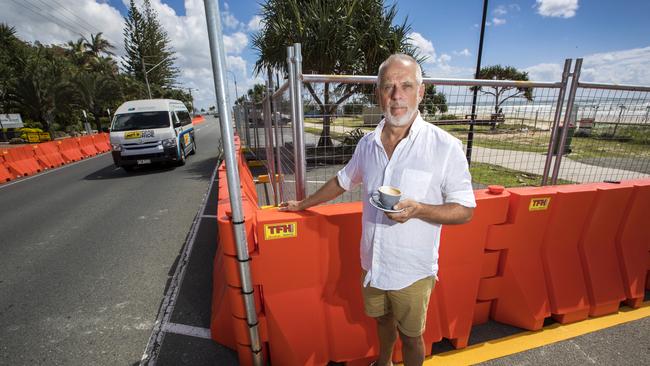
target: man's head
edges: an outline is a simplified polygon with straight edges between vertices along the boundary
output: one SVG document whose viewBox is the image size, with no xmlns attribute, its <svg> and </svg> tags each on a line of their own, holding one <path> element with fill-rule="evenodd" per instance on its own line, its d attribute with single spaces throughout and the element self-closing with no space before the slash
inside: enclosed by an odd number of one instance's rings
<svg viewBox="0 0 650 366">
<path fill-rule="evenodd" d="M 404 54 L 393 54 L 382 63 L 379 68 L 377 84 L 377 92 L 381 107 L 384 113 L 384 117 L 389 124 L 399 127 L 409 125 L 415 118 L 417 114 L 417 108 L 424 94 L 424 86 L 422 83 L 422 74 L 420 66 L 415 59 L 408 55 Z"/>
</svg>

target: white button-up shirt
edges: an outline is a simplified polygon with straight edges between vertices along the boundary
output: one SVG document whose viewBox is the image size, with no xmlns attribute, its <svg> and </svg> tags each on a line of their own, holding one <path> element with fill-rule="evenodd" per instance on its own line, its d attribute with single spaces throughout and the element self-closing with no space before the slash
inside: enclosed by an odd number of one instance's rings
<svg viewBox="0 0 650 366">
<path fill-rule="evenodd" d="M 424 121 L 418 114 L 406 137 L 399 142 L 389 160 L 381 141 L 381 133 L 386 121 L 381 121 L 374 131 L 364 136 L 359 142 L 351 159 L 346 166 L 337 173 L 338 181 L 341 187 L 348 190 L 359 184 L 364 183 L 361 248 L 361 265 L 367 272 L 364 285 L 386 290 L 396 290 L 404 288 L 420 279 L 437 275 L 438 267 L 438 251 L 440 239 L 441 225 L 429 223 L 419 219 L 411 219 L 404 223 L 396 223 L 369 203 L 369 198 L 382 185 L 394 186 L 402 190 L 402 199 L 410 198 L 422 203 L 436 205 L 453 202 L 468 207 L 476 207 L 468 166 L 461 141 L 439 128 Z"/>
</svg>

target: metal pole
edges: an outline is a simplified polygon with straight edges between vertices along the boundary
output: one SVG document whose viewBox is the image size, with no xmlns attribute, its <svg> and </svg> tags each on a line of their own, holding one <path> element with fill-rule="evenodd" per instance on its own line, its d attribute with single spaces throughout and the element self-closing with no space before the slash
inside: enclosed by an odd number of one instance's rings
<svg viewBox="0 0 650 366">
<path fill-rule="evenodd" d="M 557 102 L 554 119 L 551 128 L 551 135 L 548 147 L 545 164 L 543 172 L 541 185 L 543 186 L 547 184 L 547 180 L 551 165 L 557 132 L 562 113 L 562 109 L 566 92 L 566 87 L 570 73 L 570 69 L 572 61 L 571 59 L 566 59 L 565 62 L 562 77 L 562 82 L 563 86 L 559 89 Z"/>
<path fill-rule="evenodd" d="M 306 162 L 304 136 L 304 117 L 302 99 L 302 68 L 301 43 L 294 43 L 294 57 L 295 63 L 294 74 L 295 72 L 294 78 L 296 98 L 296 140 L 294 141 L 297 148 L 296 172 L 295 176 L 296 180 L 296 195 L 298 200 L 302 200 L 307 196 L 306 175 Z"/>
<path fill-rule="evenodd" d="M 466 157 L 469 165 L 471 165 L 471 160 L 473 144 L 474 127 L 475 123 L 476 115 L 476 107 L 477 99 L 478 87 L 475 87 L 473 94 L 471 116 L 467 141 L 467 146 Z M 478 79 L 481 67 L 481 63 L 486 20 L 488 4 L 488 0 L 484 0 L 483 8 L 482 21 L 476 67 L 475 75 L 475 79 Z"/>
<path fill-rule="evenodd" d="M 268 88 L 269 93 L 270 107 L 274 122 L 273 129 L 275 136 L 275 158 L 276 158 L 275 162 L 276 176 L 272 178 L 274 179 L 279 197 L 279 202 L 283 202 L 284 200 L 282 177 L 281 158 L 280 131 L 281 117 L 279 112 L 277 106 L 273 97 L 274 91 L 273 75 L 270 68 L 268 70 L 269 90 Z"/>
<path fill-rule="evenodd" d="M 143 56 L 141 53 L 141 60 L 143 72 L 147 88 L 149 97 L 149 99 L 152 99 L 152 96 L 149 83 L 148 80 L 148 78 Z"/>
<path fill-rule="evenodd" d="M 262 100 L 264 126 L 265 148 L 266 165 L 269 176 L 269 181 L 272 188 L 274 201 L 273 205 L 279 205 L 278 199 L 277 188 L 275 184 L 275 161 L 273 147 L 273 141 L 271 111 L 270 105 L 271 105 L 270 97 L 272 93 L 269 88 L 268 81 L 265 82 L 267 96 Z"/>
<path fill-rule="evenodd" d="M 293 169 L 295 183 L 296 199 L 300 200 L 302 196 L 299 192 L 299 183 L 297 177 L 298 152 L 297 139 L 297 124 L 298 126 L 297 118 L 296 102 L 297 96 L 295 78 L 295 66 L 294 61 L 295 57 L 294 46 L 289 46 L 287 49 L 287 65 L 289 86 L 289 90 L 291 110 L 292 131 L 293 143 Z"/>
<path fill-rule="evenodd" d="M 224 71 L 226 67 L 218 0 L 204 0 L 214 81 L 220 116 L 221 133 L 223 141 L 224 155 L 227 173 L 227 180 L 231 203 L 233 229 L 237 246 L 237 255 L 242 285 L 242 295 L 244 300 L 252 353 L 254 365 L 259 366 L 263 365 L 263 358 L 258 326 L 250 268 L 250 261 L 246 236 L 242 206 L 240 181 L 234 148 L 233 134 L 226 97 L 226 90 L 224 86 Z"/>
<path fill-rule="evenodd" d="M 557 181 L 563 153 L 564 151 L 566 137 L 568 133 L 570 123 L 575 99 L 576 92 L 578 85 L 583 58 L 577 58 L 574 66 L 574 70 L 572 74 L 572 81 L 567 103 L 567 108 L 565 113 L 561 137 L 560 138 L 560 143 L 557 150 L 551 183 L 551 184 L 555 185 Z"/>
</svg>

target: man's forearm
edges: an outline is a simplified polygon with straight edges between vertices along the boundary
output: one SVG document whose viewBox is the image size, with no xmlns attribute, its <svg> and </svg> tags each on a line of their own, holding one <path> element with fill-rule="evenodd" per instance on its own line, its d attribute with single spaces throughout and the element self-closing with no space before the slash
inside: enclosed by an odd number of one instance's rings
<svg viewBox="0 0 650 366">
<path fill-rule="evenodd" d="M 337 177 L 335 176 L 329 180 L 319 189 L 313 194 L 307 197 L 307 198 L 300 202 L 300 209 L 304 210 L 305 209 L 336 198 L 346 191 L 339 185 Z"/>
<path fill-rule="evenodd" d="M 473 214 L 473 208 L 469 208 L 456 203 L 449 203 L 441 205 L 429 205 L 420 203 L 418 208 L 414 216 L 424 221 L 435 224 L 462 224 L 470 221 Z"/>
</svg>

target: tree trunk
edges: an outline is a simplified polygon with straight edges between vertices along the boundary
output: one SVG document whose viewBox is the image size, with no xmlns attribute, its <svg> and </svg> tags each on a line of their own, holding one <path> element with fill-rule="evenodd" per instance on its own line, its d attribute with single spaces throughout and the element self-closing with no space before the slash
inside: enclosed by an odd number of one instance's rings
<svg viewBox="0 0 650 366">
<path fill-rule="evenodd" d="M 330 134 L 330 122 L 331 118 L 330 113 L 330 108 L 328 108 L 329 100 L 329 83 L 324 83 L 324 101 L 322 106 L 321 104 L 321 111 L 323 115 L 322 131 L 318 143 L 318 147 L 328 147 L 333 145 Z"/>
</svg>

